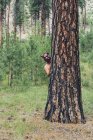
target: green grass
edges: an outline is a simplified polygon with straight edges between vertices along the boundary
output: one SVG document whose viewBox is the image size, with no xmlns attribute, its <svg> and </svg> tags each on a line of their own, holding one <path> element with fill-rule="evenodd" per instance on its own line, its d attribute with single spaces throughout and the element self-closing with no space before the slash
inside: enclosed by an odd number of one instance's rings
<svg viewBox="0 0 93 140">
<path fill-rule="evenodd" d="M 29 123 L 25 122 L 24 118 L 28 119 L 32 117 L 35 112 L 42 112 L 44 110 L 45 104 L 47 97 L 47 86 L 42 86 L 38 87 L 32 87 L 25 92 L 13 92 L 13 90 L 9 90 L 9 89 L 4 91 L 4 90 L 0 92 L 0 125 L 3 129 L 12 131 L 10 130 L 12 129 L 15 133 L 15 138 L 16 136 L 18 140 L 21 140 L 21 138 L 25 132 L 26 133 L 28 131 L 36 131 L 34 130 L 38 128 L 34 125 L 33 121 L 31 124 L 31 122 Z M 43 119 L 43 116 L 42 117 Z"/>
<path fill-rule="evenodd" d="M 86 117 L 88 115 L 93 116 L 93 89 L 89 88 L 83 88 L 82 93 L 83 103 L 85 115 Z"/>
<path fill-rule="evenodd" d="M 3 107 L 11 108 L 15 110 L 16 109 L 20 110 L 20 109 L 25 111 L 27 112 L 31 111 L 29 112 L 36 110 L 42 110 L 44 107 L 45 101 L 47 97 L 47 86 L 39 86 L 35 87 L 32 87 L 30 88 L 26 91 L 21 92 L 17 91 L 13 92 L 13 90 L 3 91 L 0 93 L 1 98 L 0 99 L 0 105 L 3 109 Z"/>
<path fill-rule="evenodd" d="M 42 86 L 32 87 L 25 92 L 13 92 L 13 90 L 4 91 L 0 92 L 0 125 L 6 130 L 14 131 L 15 135 L 15 139 L 20 140 L 22 139 L 23 135 L 27 132 L 36 132 L 39 124 L 35 125 L 33 121 L 34 120 L 30 120 L 35 112 L 43 112 L 44 110 L 45 105 L 47 98 L 47 85 Z M 82 92 L 85 116 L 89 115 L 93 115 L 93 96 L 92 89 L 84 88 L 83 88 Z M 24 117 L 29 120 L 31 121 L 29 122 L 25 121 L 24 118 Z M 45 127 L 47 127 L 47 123 L 45 124 Z M 43 114 L 41 117 L 43 118 Z M 9 119 L 9 117 L 11 118 L 13 119 Z"/>
<path fill-rule="evenodd" d="M 11 90 L 6 92 L 7 91 L 3 92 L 5 91 L 0 92 L 0 110 L 4 110 L 4 109 L 6 110 L 4 114 L 5 115 L 17 115 L 15 116 L 19 115 L 20 110 L 22 113 L 22 111 L 28 113 L 30 113 L 37 110 L 38 111 L 42 111 L 44 109 L 47 98 L 47 92 L 48 90 L 47 85 L 43 85 L 45 86 L 39 86 L 35 87 L 35 86 L 30 88 L 26 91 L 22 92 L 18 92 L 18 90 L 16 93 Z M 82 90 L 82 93 L 84 105 L 84 109 L 86 113 L 86 114 L 90 114 L 92 113 L 93 97 L 92 88 L 88 88 L 84 87 Z"/>
<path fill-rule="evenodd" d="M 6 88 L 1 86 L 0 89 L 0 127 L 5 131 L 9 130 L 11 133 L 13 130 L 13 135 L 15 135 L 11 137 L 15 138 L 13 140 L 24 140 L 24 135 L 26 135 L 28 133 L 32 133 L 34 134 L 38 130 L 45 129 L 46 132 L 50 126 L 51 125 L 41 119 L 41 123 L 39 117 L 39 120 L 33 117 L 34 116 L 36 112 L 41 112 L 43 113 L 45 106 L 47 98 L 48 85 L 44 85 L 40 86 L 32 86 L 29 88 L 27 89 L 24 85 L 23 89 L 21 86 L 20 88 L 18 87 L 11 88 L 11 89 L 7 87 Z M 92 116 L 93 118 L 93 68 L 93 62 L 89 59 L 90 55 L 90 54 L 86 56 L 85 54 L 81 54 L 81 68 L 82 84 L 83 88 L 82 89 L 82 94 L 84 110 L 85 116 Z M 43 115 L 39 116 L 43 119 Z M 10 137 L 9 139 L 12 140 Z M 26 118 L 26 122 L 25 120 Z"/>
</svg>

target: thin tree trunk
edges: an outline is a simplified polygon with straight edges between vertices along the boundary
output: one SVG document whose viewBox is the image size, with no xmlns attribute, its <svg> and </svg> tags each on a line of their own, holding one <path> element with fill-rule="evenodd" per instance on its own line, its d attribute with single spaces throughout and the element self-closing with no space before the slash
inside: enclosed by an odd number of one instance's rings
<svg viewBox="0 0 93 140">
<path fill-rule="evenodd" d="M 7 10 L 5 8 L 5 26 L 7 23 Z"/>
<path fill-rule="evenodd" d="M 46 0 L 42 0 L 41 15 L 41 35 L 44 35 L 45 37 L 46 33 L 46 11 L 45 4 Z"/>
<path fill-rule="evenodd" d="M 23 33 L 25 34 L 25 23 L 23 21 L 22 26 L 23 24 L 22 29 Z"/>
<path fill-rule="evenodd" d="M 13 72 L 10 61 L 9 64 L 9 68 L 8 81 L 8 86 L 12 87 L 13 81 Z"/>
<path fill-rule="evenodd" d="M 0 48 L 2 45 L 2 35 L 3 31 L 2 24 L 2 12 L 0 10 Z"/>
<path fill-rule="evenodd" d="M 21 40 L 21 35 L 22 29 L 22 25 L 19 26 L 20 34 L 20 42 Z"/>
<path fill-rule="evenodd" d="M 83 7 L 81 10 L 81 28 L 83 28 Z"/>
<path fill-rule="evenodd" d="M 86 27 L 86 3 L 84 7 L 82 7 L 81 16 L 82 14 L 82 27 L 85 31 Z"/>
<path fill-rule="evenodd" d="M 14 39 L 16 42 L 16 36 L 17 30 L 16 23 L 14 23 Z"/>
<path fill-rule="evenodd" d="M 7 24 L 7 28 L 6 37 L 7 43 L 6 41 L 7 47 L 9 47 L 9 39 L 10 35 L 9 31 L 10 25 L 9 26 L 10 22 L 10 3 L 8 6 L 8 13 Z"/>
<path fill-rule="evenodd" d="M 31 14 L 30 18 L 31 24 L 31 33 L 32 35 L 32 31 L 33 27 L 32 29 L 33 25 L 33 18 Z"/>
<path fill-rule="evenodd" d="M 38 11 L 37 17 L 38 23 L 38 27 L 37 31 L 38 35 L 40 34 L 40 30 L 39 23 L 40 12 Z"/>
<path fill-rule="evenodd" d="M 86 5 L 85 3 L 84 10 L 84 31 L 86 28 Z"/>
<path fill-rule="evenodd" d="M 50 32 L 50 18 L 48 18 L 48 25 L 49 37 L 51 33 Z"/>
<path fill-rule="evenodd" d="M 45 119 L 54 122 L 73 123 L 85 122 L 85 121 L 82 104 L 81 91 L 81 81 L 80 74 L 79 55 L 79 40 L 78 21 L 78 7 L 77 0 L 67 0 L 63 1 L 57 0 L 58 1 L 53 0 L 53 27 L 52 32 L 53 30 L 52 37 L 52 54 L 51 69 L 51 73 L 50 80 L 48 97 L 45 109 Z"/>
<path fill-rule="evenodd" d="M 36 12 L 35 15 L 35 35 L 37 34 L 36 31 L 37 33 L 36 21 Z"/>
</svg>

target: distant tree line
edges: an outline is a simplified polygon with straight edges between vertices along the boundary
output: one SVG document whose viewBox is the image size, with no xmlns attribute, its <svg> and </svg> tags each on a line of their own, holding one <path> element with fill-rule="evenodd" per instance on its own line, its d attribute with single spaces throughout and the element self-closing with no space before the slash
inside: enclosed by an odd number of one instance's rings
<svg viewBox="0 0 93 140">
<path fill-rule="evenodd" d="M 32 81 L 36 84 L 41 83 L 45 80 L 45 75 L 43 71 L 43 63 L 40 57 L 41 54 L 46 51 L 50 52 L 51 36 L 51 24 L 50 24 L 52 16 L 52 0 L 25 0 L 27 1 L 21 0 L 14 0 L 16 1 L 8 0 L 0 0 L 0 51 L 0 81 L 6 83 L 10 86 L 16 85 L 17 84 L 22 83 L 26 85 L 26 82 Z M 33 30 L 32 28 L 34 27 L 34 33 L 30 35 L 28 36 L 30 37 L 24 40 L 21 39 L 22 35 L 22 33 L 28 25 L 27 21 L 30 20 L 30 25 L 29 30 Z M 13 32 L 10 32 L 11 25 L 10 24 L 10 16 L 11 14 L 13 15 Z M 79 0 L 79 5 L 82 9 L 85 5 L 85 0 Z M 11 6 L 13 9 L 13 13 L 12 13 L 11 12 Z M 19 39 L 17 35 L 19 31 Z"/>
</svg>

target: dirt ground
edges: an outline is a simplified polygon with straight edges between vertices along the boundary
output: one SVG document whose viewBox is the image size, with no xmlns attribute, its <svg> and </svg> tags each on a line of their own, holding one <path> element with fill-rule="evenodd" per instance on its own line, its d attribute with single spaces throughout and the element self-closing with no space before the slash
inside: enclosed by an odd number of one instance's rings
<svg viewBox="0 0 93 140">
<path fill-rule="evenodd" d="M 23 114 L 21 116 L 22 121 L 30 126 L 29 128 L 30 129 L 24 132 L 23 136 L 17 137 L 15 137 L 15 132 L 11 129 L 7 130 L 3 128 L 5 127 L 0 126 L 0 140 L 93 140 L 93 118 L 91 117 L 87 117 L 87 121 L 86 124 L 67 124 L 53 123 L 46 121 L 43 118 L 43 114 L 39 112 L 36 112 L 31 115 Z M 11 117 L 10 116 L 9 121 L 13 121 L 13 118 Z"/>
</svg>

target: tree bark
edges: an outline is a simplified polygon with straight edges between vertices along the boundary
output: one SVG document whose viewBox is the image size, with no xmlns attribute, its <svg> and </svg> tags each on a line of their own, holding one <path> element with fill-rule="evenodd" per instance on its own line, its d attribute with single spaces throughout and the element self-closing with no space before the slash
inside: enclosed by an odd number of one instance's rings
<svg viewBox="0 0 93 140">
<path fill-rule="evenodd" d="M 45 37 L 46 33 L 46 13 L 45 4 L 46 0 L 42 0 L 41 15 L 41 35 L 44 35 Z"/>
<path fill-rule="evenodd" d="M 50 26 L 50 18 L 48 16 L 48 31 L 49 37 L 51 35 Z"/>
<path fill-rule="evenodd" d="M 86 4 L 85 2 L 84 11 L 84 17 L 83 21 L 84 31 L 86 28 Z"/>
<path fill-rule="evenodd" d="M 10 35 L 9 31 L 10 25 L 10 2 L 8 6 L 8 11 L 7 24 L 6 37 L 6 44 L 8 48 L 9 46 L 9 41 Z"/>
<path fill-rule="evenodd" d="M 58 0 L 54 0 L 52 1 L 53 11 L 53 16 L 52 43 L 52 51 L 51 72 L 49 88 L 48 97 L 45 109 L 45 119 L 54 122 L 72 123 L 76 123 L 85 122 L 85 121 L 82 104 L 81 89 L 81 79 L 80 74 L 79 55 L 79 38 L 78 19 L 78 0 L 68 0 L 62 1 Z"/>
<path fill-rule="evenodd" d="M 16 20 L 14 16 L 14 39 L 16 42 L 17 33 L 17 29 Z"/>
<path fill-rule="evenodd" d="M 12 87 L 13 81 L 13 70 L 11 64 L 11 62 L 9 62 L 9 68 L 8 81 L 8 86 Z"/>
<path fill-rule="evenodd" d="M 22 25 L 19 25 L 19 29 L 20 35 L 20 40 L 21 42 L 21 38 L 22 30 Z"/>
<path fill-rule="evenodd" d="M 37 32 L 38 36 L 40 33 L 39 21 L 40 15 L 40 11 L 38 11 L 37 16 L 38 24 L 37 29 L 38 27 Z"/>
<path fill-rule="evenodd" d="M 35 15 L 35 36 L 37 33 L 37 24 L 36 26 L 37 19 L 36 12 Z"/>
<path fill-rule="evenodd" d="M 3 20 L 2 16 L 2 12 L 0 10 L 0 48 L 2 45 L 2 29 L 3 31 L 2 24 L 2 18 Z"/>
</svg>

